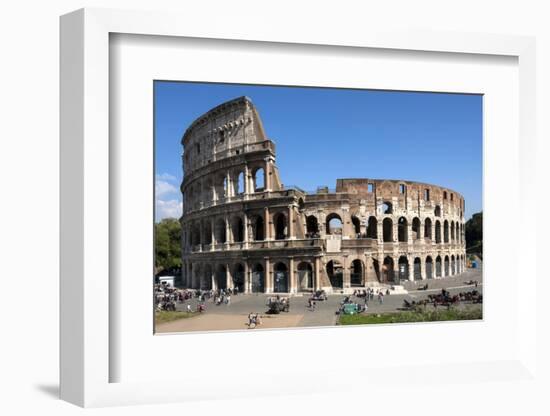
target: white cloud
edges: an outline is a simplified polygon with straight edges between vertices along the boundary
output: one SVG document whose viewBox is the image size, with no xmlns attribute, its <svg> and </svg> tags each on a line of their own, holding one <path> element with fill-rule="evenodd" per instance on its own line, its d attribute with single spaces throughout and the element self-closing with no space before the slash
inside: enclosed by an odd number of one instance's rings
<svg viewBox="0 0 550 416">
<path fill-rule="evenodd" d="M 157 179 L 155 182 L 155 188 L 156 194 L 158 197 L 167 195 L 172 194 L 178 193 L 179 191 L 177 187 L 170 183 L 162 180 Z"/>
<path fill-rule="evenodd" d="M 156 220 L 159 221 L 165 218 L 174 218 L 178 219 L 182 214 L 182 202 L 178 200 L 174 199 L 167 200 L 157 199 L 156 204 Z"/>
<path fill-rule="evenodd" d="M 177 181 L 177 178 L 174 176 L 168 173 L 163 173 L 161 174 L 157 174 L 156 176 L 156 180 L 161 180 L 166 181 L 173 182 Z"/>
</svg>

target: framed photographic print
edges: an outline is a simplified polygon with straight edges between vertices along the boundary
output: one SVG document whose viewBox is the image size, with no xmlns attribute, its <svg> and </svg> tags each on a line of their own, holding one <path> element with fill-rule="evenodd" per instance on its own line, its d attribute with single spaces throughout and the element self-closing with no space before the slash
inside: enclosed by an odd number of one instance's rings
<svg viewBox="0 0 550 416">
<path fill-rule="evenodd" d="M 526 225 L 533 183 L 528 180 L 534 166 L 534 41 L 529 38 L 473 34 L 386 32 L 373 28 L 362 33 L 285 30 L 267 25 L 264 32 L 233 35 L 229 24 L 206 30 L 197 21 L 181 26 L 181 15 L 84 9 L 63 17 L 61 23 L 61 197 L 62 213 L 61 396 L 84 407 L 286 394 L 358 393 L 368 386 L 375 398 L 405 392 L 426 384 L 461 383 L 530 380 L 535 371 L 536 323 L 526 318 L 536 308 L 535 293 L 516 291 L 521 264 L 522 282 L 536 285 L 536 272 L 529 246 L 535 231 Z M 500 226 L 512 211 L 517 213 L 516 255 L 509 256 L 506 231 Z M 159 361 L 171 357 L 175 371 L 159 371 Z M 220 371 L 224 363 L 239 371 Z"/>
</svg>

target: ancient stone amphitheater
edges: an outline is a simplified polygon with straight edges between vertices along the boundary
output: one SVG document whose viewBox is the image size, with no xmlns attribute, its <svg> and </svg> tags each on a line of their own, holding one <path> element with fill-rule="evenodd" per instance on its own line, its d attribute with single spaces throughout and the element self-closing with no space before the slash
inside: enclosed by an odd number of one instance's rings
<svg viewBox="0 0 550 416">
<path fill-rule="evenodd" d="M 461 273 L 465 266 L 464 198 L 453 190 L 433 185 L 403 180 L 369 179 L 337 179 L 335 191 L 322 186 L 314 192 L 306 192 L 296 187 L 285 187 L 281 182 L 275 160 L 276 150 L 275 143 L 267 138 L 257 110 L 248 97 L 240 97 L 213 108 L 192 123 L 182 137 L 184 177 L 181 188 L 183 194 L 182 237 L 182 282 L 184 287 L 208 289 L 235 288 L 242 292 L 295 293 L 324 289 L 330 292 L 347 292 L 370 286 L 398 285 L 403 280 L 437 279 Z"/>
</svg>

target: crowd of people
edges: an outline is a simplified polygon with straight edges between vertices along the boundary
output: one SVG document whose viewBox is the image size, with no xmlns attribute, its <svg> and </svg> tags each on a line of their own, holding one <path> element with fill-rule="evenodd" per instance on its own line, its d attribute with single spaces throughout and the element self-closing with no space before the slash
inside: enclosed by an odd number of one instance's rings
<svg viewBox="0 0 550 416">
<path fill-rule="evenodd" d="M 187 302 L 185 309 L 189 313 L 193 312 L 190 300 L 197 299 L 197 306 L 196 311 L 201 313 L 206 311 L 206 302 L 211 301 L 217 306 L 231 304 L 231 296 L 238 295 L 238 290 L 234 288 L 215 290 L 187 289 L 177 289 L 165 283 L 167 282 L 162 282 L 154 285 L 155 307 L 157 311 L 176 311 L 176 304 L 183 304 Z"/>
</svg>

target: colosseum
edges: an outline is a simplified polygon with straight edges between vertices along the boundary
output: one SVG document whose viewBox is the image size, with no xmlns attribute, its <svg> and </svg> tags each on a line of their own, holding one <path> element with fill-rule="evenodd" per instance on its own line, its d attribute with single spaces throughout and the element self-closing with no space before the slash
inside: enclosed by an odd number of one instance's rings
<svg viewBox="0 0 550 416">
<path fill-rule="evenodd" d="M 183 194 L 182 237 L 182 285 L 188 288 L 215 289 L 232 288 L 245 293 L 261 292 L 294 294 L 322 289 L 330 293 L 344 293 L 371 286 L 399 286 L 403 280 L 415 281 L 444 278 L 463 272 L 465 265 L 464 211 L 465 203 L 461 195 L 451 189 L 423 183 L 390 179 L 337 179 L 335 191 L 323 186 L 311 193 L 296 187 L 284 187 L 275 162 L 276 146 L 266 135 L 257 110 L 249 98 L 241 97 L 218 105 L 194 121 L 182 137 L 184 177 L 180 188 Z"/>
</svg>

